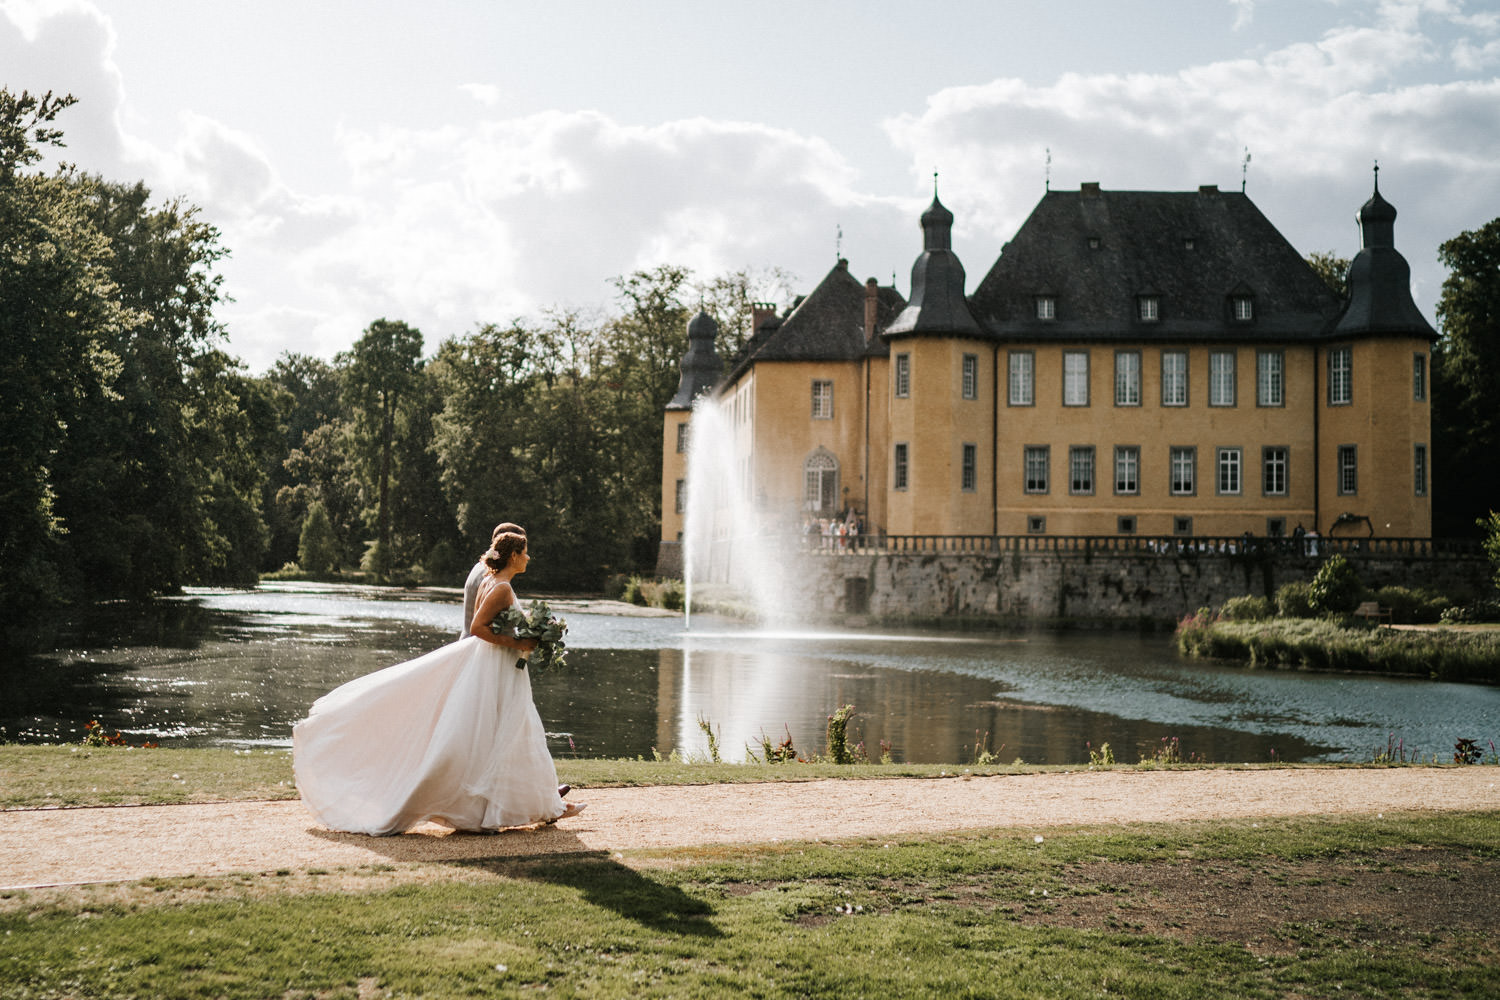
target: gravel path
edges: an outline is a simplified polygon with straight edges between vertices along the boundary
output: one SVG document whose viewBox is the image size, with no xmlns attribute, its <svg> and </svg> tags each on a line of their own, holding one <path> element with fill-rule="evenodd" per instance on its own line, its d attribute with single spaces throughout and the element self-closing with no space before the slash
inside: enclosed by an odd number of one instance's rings
<svg viewBox="0 0 1500 1000">
<path fill-rule="evenodd" d="M 198 805 L 0 811 L 0 889 L 135 880 L 156 876 L 202 875 L 574 852 L 609 852 L 715 844 L 894 836 L 971 829 L 1014 829 L 1029 835 L 1049 827 L 1216 818 L 1365 814 L 1411 811 L 1500 810 L 1500 771 L 1492 767 L 1323 769 L 1060 772 L 951 779 L 887 779 L 575 790 L 569 799 L 589 804 L 584 814 L 553 826 L 487 835 L 443 834 L 433 826 L 399 837 L 379 838 L 330 832 L 314 823 L 298 801 L 244 802 Z"/>
</svg>

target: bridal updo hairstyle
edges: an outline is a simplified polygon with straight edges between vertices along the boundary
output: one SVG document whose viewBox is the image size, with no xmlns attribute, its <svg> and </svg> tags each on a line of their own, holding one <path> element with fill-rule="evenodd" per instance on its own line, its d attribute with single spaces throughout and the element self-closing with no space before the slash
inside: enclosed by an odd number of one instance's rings
<svg viewBox="0 0 1500 1000">
<path fill-rule="evenodd" d="M 494 572 L 498 572 L 507 566 L 515 554 L 524 550 L 527 545 L 527 538 L 523 531 L 496 532 L 490 549 L 483 554 L 482 560 L 488 569 Z"/>
</svg>

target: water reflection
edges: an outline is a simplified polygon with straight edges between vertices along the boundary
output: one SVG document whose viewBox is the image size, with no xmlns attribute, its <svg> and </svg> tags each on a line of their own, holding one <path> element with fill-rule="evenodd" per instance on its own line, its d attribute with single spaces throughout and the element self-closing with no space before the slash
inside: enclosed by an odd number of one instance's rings
<svg viewBox="0 0 1500 1000">
<path fill-rule="evenodd" d="M 800 752 L 822 752 L 827 714 L 844 704 L 857 706 L 851 734 L 877 760 L 884 741 L 896 760 L 960 763 L 985 748 L 1002 760 L 1076 764 L 1087 759 L 1086 743 L 1109 742 L 1128 763 L 1165 737 L 1177 737 L 1186 751 L 1217 761 L 1368 759 L 1393 733 L 1425 754 L 1448 755 L 1457 736 L 1500 740 L 1500 690 L 1481 686 L 1333 675 L 1254 672 L 1179 661 L 1165 636 L 1062 634 L 993 635 L 754 632 L 736 623 L 697 616 L 690 635 L 678 616 L 615 615 L 566 604 L 572 650 L 567 671 L 535 678 L 534 690 L 554 752 L 562 756 L 643 756 L 707 752 L 699 719 L 711 722 L 726 760 L 789 735 Z M 286 745 L 292 724 L 316 697 L 342 682 L 452 641 L 459 614 L 455 594 L 284 584 L 255 591 L 197 590 L 180 599 L 111 607 L 69 627 L 65 645 L 44 656 L 0 663 L 0 740 L 75 741 L 90 718 L 133 737 L 177 745 Z"/>
</svg>

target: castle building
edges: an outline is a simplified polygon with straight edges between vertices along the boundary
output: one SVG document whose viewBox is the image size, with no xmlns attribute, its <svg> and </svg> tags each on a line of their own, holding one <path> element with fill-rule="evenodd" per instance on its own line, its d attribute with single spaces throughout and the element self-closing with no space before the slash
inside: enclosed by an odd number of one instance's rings
<svg viewBox="0 0 1500 1000">
<path fill-rule="evenodd" d="M 972 293 L 951 243 L 953 216 L 936 197 L 921 218 L 923 248 L 913 267 L 909 302 L 891 288 L 853 278 L 843 259 L 785 317 L 758 311 L 753 338 L 720 377 L 712 320 L 702 313 L 691 322 L 682 382 L 665 416 L 662 539 L 669 544 L 682 537 L 687 429 L 694 399 L 711 391 L 730 418 L 741 490 L 791 532 L 805 520 L 857 513 L 867 534 L 887 535 L 1288 536 L 1295 533 L 1422 538 L 1431 536 L 1429 355 L 1436 333 L 1411 300 L 1409 266 L 1393 244 L 1395 210 L 1376 190 L 1357 214 L 1363 245 L 1349 267 L 1347 299 L 1335 295 L 1243 192 L 1110 192 L 1091 182 L 1074 191 L 1048 191 Z"/>
</svg>

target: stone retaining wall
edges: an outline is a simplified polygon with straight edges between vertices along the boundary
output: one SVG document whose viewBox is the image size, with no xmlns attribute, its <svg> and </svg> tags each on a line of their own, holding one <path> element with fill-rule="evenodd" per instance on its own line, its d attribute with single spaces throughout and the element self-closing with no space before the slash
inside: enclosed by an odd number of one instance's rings
<svg viewBox="0 0 1500 1000">
<path fill-rule="evenodd" d="M 1249 594 L 1271 596 L 1285 582 L 1312 580 L 1322 560 L 1283 553 L 1239 556 L 1216 553 L 1126 554 L 1018 551 L 997 553 L 807 553 L 798 557 L 791 600 L 813 618 L 836 620 L 863 615 L 878 621 L 957 619 L 979 624 L 1019 621 L 1135 622 L 1141 624 L 1169 624 L 1202 606 L 1216 606 L 1233 597 Z M 1366 587 L 1397 585 L 1432 589 L 1461 601 L 1486 593 L 1491 586 L 1489 561 L 1477 556 L 1349 556 Z"/>
</svg>

